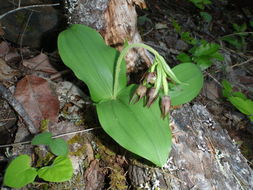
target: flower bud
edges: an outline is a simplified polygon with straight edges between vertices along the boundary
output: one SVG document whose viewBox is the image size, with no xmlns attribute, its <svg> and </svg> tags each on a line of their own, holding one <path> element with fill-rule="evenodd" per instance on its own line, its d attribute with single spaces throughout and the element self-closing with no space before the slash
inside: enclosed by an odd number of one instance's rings
<svg viewBox="0 0 253 190">
<path fill-rule="evenodd" d="M 147 89 L 145 86 L 141 85 L 139 85 L 130 101 L 130 103 L 133 102 L 133 103 L 137 103 L 140 99 L 146 95 Z"/>
<path fill-rule="evenodd" d="M 149 107 L 150 107 L 152 103 L 156 100 L 157 96 L 157 92 L 155 95 L 156 88 L 150 88 L 147 94 L 147 101 L 146 106 Z"/>
<path fill-rule="evenodd" d="M 171 100 L 169 96 L 163 96 L 161 100 L 161 104 L 160 108 L 161 110 L 163 120 L 169 113 L 171 104 Z"/>
<path fill-rule="evenodd" d="M 139 99 L 140 99 L 146 95 L 147 89 L 145 86 L 141 85 L 140 84 L 136 91 L 136 93 L 139 97 Z"/>
<path fill-rule="evenodd" d="M 155 83 L 157 76 L 156 78 L 156 73 L 155 72 L 151 72 L 147 74 L 146 78 L 146 82 L 150 84 L 154 84 Z"/>
</svg>

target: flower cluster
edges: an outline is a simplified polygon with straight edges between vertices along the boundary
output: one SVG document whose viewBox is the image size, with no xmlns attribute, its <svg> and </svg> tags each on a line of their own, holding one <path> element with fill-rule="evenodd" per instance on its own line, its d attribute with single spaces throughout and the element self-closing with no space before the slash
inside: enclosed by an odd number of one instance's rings
<svg viewBox="0 0 253 190">
<path fill-rule="evenodd" d="M 168 94 L 169 90 L 168 85 L 168 79 L 172 78 L 170 73 L 174 74 L 173 73 L 170 69 L 170 68 L 163 65 L 165 63 L 162 63 L 160 59 L 155 59 L 155 60 L 148 72 L 145 76 L 142 82 L 138 87 L 135 92 L 131 100 L 131 102 L 135 103 L 140 100 L 140 99 L 145 98 L 145 106 L 150 107 L 155 101 L 159 96 L 160 89 L 163 89 L 163 96 L 161 97 L 160 104 L 161 115 L 163 119 L 168 115 L 170 110 L 171 104 L 171 100 Z"/>
</svg>

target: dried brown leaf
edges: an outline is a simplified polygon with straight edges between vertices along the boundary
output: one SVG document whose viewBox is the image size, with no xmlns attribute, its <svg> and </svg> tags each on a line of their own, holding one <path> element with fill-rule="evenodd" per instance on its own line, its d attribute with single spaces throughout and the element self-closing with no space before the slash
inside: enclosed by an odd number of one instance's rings
<svg viewBox="0 0 253 190">
<path fill-rule="evenodd" d="M 51 88 L 47 80 L 44 79 L 36 76 L 30 75 L 28 75 L 18 82 L 15 92 L 15 96 L 17 100 L 21 103 L 29 116 L 34 123 L 35 127 L 39 129 L 42 120 L 47 119 L 51 121 L 52 122 L 57 122 L 58 118 L 59 106 L 59 101 L 57 97 Z"/>
<path fill-rule="evenodd" d="M 18 71 L 8 66 L 4 60 L 0 58 L 0 81 L 2 81 L 11 80 L 14 76 L 18 74 Z"/>
<path fill-rule="evenodd" d="M 8 53 L 10 50 L 8 43 L 4 41 L 3 40 L 0 44 L 0 57 L 4 57 L 7 53 L 8 55 Z"/>
<path fill-rule="evenodd" d="M 56 73 L 57 71 L 50 63 L 49 59 L 47 55 L 43 53 L 40 53 L 40 54 L 30 59 L 27 59 L 23 60 L 23 64 L 24 66 L 37 71 L 41 71 L 49 73 Z"/>
<path fill-rule="evenodd" d="M 21 57 L 17 50 L 18 49 L 12 48 L 10 48 L 9 52 L 4 56 L 4 60 L 8 63 L 15 63 L 21 60 Z"/>
</svg>

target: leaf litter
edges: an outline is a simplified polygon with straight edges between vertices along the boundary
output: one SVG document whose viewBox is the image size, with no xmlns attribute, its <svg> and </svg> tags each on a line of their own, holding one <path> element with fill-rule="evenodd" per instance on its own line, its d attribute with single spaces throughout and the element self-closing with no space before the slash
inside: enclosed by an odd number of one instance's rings
<svg viewBox="0 0 253 190">
<path fill-rule="evenodd" d="M 47 119 L 51 121 L 52 123 L 56 123 L 58 120 L 58 116 L 60 104 L 58 98 L 54 92 L 51 88 L 49 83 L 46 79 L 39 77 L 31 75 L 27 75 L 17 83 L 17 86 L 15 92 L 15 96 L 17 100 L 21 103 L 28 114 L 32 120 L 37 129 L 39 129 L 41 124 L 41 121 Z"/>
</svg>

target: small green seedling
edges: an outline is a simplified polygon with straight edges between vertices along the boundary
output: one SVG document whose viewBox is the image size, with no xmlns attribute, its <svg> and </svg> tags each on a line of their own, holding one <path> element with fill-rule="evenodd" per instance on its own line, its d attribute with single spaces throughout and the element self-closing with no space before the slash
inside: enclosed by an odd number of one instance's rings
<svg viewBox="0 0 253 190">
<path fill-rule="evenodd" d="M 53 165 L 43 167 L 38 169 L 30 166 L 31 162 L 31 158 L 27 155 L 21 155 L 12 160 L 5 172 L 3 184 L 10 187 L 15 188 L 20 188 L 30 183 L 34 182 L 36 176 L 46 181 L 53 182 L 62 182 L 71 179 L 73 172 L 72 164 L 70 160 L 67 156 L 68 150 L 67 143 L 62 139 L 53 139 L 51 132 L 45 132 L 38 135 L 33 138 L 32 143 L 34 145 L 46 145 L 50 147 L 51 152 L 57 155 L 52 164 Z"/>
<path fill-rule="evenodd" d="M 252 32 L 246 32 L 247 28 L 247 24 L 245 23 L 241 24 L 243 25 L 239 25 L 235 23 L 232 25 L 235 32 L 232 34 L 227 35 L 222 37 L 221 39 L 226 42 L 235 47 L 237 50 L 246 51 L 247 47 L 246 37 L 250 35 L 249 34 Z"/>
<path fill-rule="evenodd" d="M 200 12 L 200 16 L 202 17 L 205 22 L 210 23 L 212 20 L 212 15 L 211 15 L 207 12 Z"/>
<path fill-rule="evenodd" d="M 49 132 L 44 132 L 34 137 L 34 139 L 32 141 L 32 145 L 47 145 L 52 153 L 58 156 L 66 156 L 68 153 L 68 147 L 67 142 L 60 138 L 54 139 L 52 138 L 52 134 Z"/>
<path fill-rule="evenodd" d="M 60 33 L 58 40 L 58 46 L 60 55 L 63 61 L 75 74 L 79 79 L 86 83 L 89 89 L 91 97 L 96 107 L 99 120 L 105 132 L 111 136 L 115 141 L 128 150 L 148 160 L 161 167 L 167 162 L 168 156 L 171 149 L 172 139 L 169 122 L 168 112 L 170 105 L 179 105 L 190 101 L 197 96 L 203 85 L 203 76 L 199 68 L 195 64 L 189 63 L 180 64 L 171 69 L 162 56 L 152 48 L 144 44 L 133 44 L 127 45 L 120 54 L 113 48 L 106 45 L 102 37 L 95 30 L 83 25 L 77 24 Z M 153 65 L 148 72 L 154 74 L 154 80 L 147 81 L 146 77 L 140 86 L 133 84 L 127 87 L 126 68 L 124 58 L 129 49 L 137 47 L 144 48 L 153 53 L 154 57 Z M 141 86 L 144 86 L 143 90 L 138 90 Z M 138 96 L 136 100 L 134 96 Z"/>
<path fill-rule="evenodd" d="M 205 41 L 201 41 L 201 43 L 200 45 L 196 45 L 188 51 L 192 55 L 189 55 L 185 53 L 180 53 L 177 57 L 178 60 L 184 63 L 185 62 L 193 62 L 197 64 L 201 69 L 202 70 L 204 70 L 208 68 L 212 65 L 214 59 L 221 61 L 225 60 L 224 59 L 224 57 L 218 51 L 220 47 L 218 44 L 214 43 L 208 43 Z"/>
<path fill-rule="evenodd" d="M 183 63 L 187 63 L 192 62 L 190 63 L 195 63 L 202 69 L 200 70 L 204 70 L 210 67 L 215 59 L 221 61 L 225 60 L 222 54 L 218 52 L 220 48 L 219 44 L 213 43 L 208 43 L 208 42 L 204 40 L 200 40 L 193 38 L 190 32 L 183 32 L 180 25 L 178 23 L 175 19 L 172 19 L 172 24 L 175 29 L 175 30 L 180 36 L 182 40 L 189 44 L 193 46 L 188 52 L 190 53 L 188 54 L 184 53 L 180 53 L 177 57 L 178 60 Z"/>
<path fill-rule="evenodd" d="M 202 10 L 206 8 L 204 7 L 207 5 L 209 5 L 213 3 L 209 0 L 187 0 L 193 3 L 196 7 Z"/>
<path fill-rule="evenodd" d="M 233 87 L 231 85 L 227 80 L 223 80 L 222 83 L 223 87 L 223 91 L 222 92 L 224 97 L 226 97 L 229 102 L 234 106 L 242 113 L 246 115 L 247 115 L 251 122 L 253 122 L 253 101 L 249 99 L 242 93 L 237 91 L 233 91 Z"/>
</svg>

